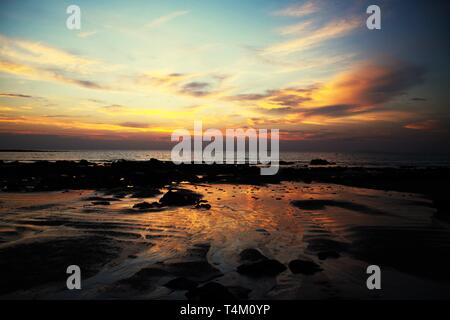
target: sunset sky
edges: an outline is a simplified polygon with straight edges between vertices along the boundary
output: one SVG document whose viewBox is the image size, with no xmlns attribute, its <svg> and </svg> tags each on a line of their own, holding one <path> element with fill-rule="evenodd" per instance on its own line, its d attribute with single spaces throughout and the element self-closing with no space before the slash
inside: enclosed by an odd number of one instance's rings
<svg viewBox="0 0 450 320">
<path fill-rule="evenodd" d="M 170 134 L 174 129 L 191 128 L 194 120 L 202 120 L 205 128 L 230 128 L 247 127 L 280 129 L 284 147 L 297 150 L 404 151 L 444 152 L 449 141 L 450 93 L 448 22 L 449 6 L 446 1 L 272 1 L 266 0 L 214 1 L 166 1 L 2 1 L 0 5 L 0 148 L 55 149 L 162 148 L 170 146 Z M 382 8 L 382 30 L 368 30 L 365 25 L 367 7 L 376 3 Z M 66 9 L 69 4 L 79 4 L 82 13 L 81 30 L 68 30 L 65 25 L 67 17 Z"/>
</svg>

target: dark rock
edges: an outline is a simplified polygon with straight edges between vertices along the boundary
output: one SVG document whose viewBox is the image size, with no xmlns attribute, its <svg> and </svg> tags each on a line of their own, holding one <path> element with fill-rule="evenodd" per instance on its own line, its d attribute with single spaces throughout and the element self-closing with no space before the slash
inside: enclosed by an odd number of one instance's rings
<svg viewBox="0 0 450 320">
<path fill-rule="evenodd" d="M 336 259 L 340 257 L 340 254 L 338 252 L 332 251 L 322 251 L 318 253 L 318 258 L 321 260 L 325 260 L 329 258 L 331 258 Z"/>
<path fill-rule="evenodd" d="M 447 192 L 442 191 L 438 191 L 433 194 L 432 195 L 433 206 L 437 209 L 434 215 L 436 218 L 449 221 L 450 219 L 450 198 L 447 193 Z"/>
<path fill-rule="evenodd" d="M 89 201 L 102 201 L 107 202 L 116 201 L 120 201 L 120 199 L 115 198 L 105 197 L 91 196 L 93 197 L 89 197 L 84 200 Z"/>
<path fill-rule="evenodd" d="M 119 199 L 119 200 L 126 197 L 127 195 L 127 193 L 125 192 L 119 192 L 114 194 L 114 198 Z"/>
<path fill-rule="evenodd" d="M 168 272 L 159 268 L 150 267 L 142 269 L 129 278 L 119 281 L 120 284 L 124 284 L 138 290 L 147 290 L 153 286 L 154 284 L 153 278 L 158 278 L 170 275 Z"/>
<path fill-rule="evenodd" d="M 200 261 L 194 261 L 178 262 L 167 264 L 165 264 L 165 270 L 169 271 L 170 273 L 180 277 L 185 277 L 196 281 L 203 282 L 219 277 L 223 275 L 220 271 L 206 261 L 202 260 Z"/>
<path fill-rule="evenodd" d="M 296 274 L 299 273 L 307 275 L 311 275 L 322 270 L 319 265 L 312 261 L 297 259 L 298 260 L 293 260 L 289 263 L 289 267 L 292 273 Z"/>
<path fill-rule="evenodd" d="M 236 299 L 225 286 L 215 282 L 210 282 L 200 287 L 189 290 L 186 294 L 186 296 L 189 300 L 212 301 L 227 301 Z"/>
<path fill-rule="evenodd" d="M 148 267 L 149 268 L 144 268 L 137 272 L 134 276 L 135 276 L 142 279 L 150 277 L 159 277 L 168 275 L 168 272 L 160 268 Z"/>
<path fill-rule="evenodd" d="M 195 288 L 198 286 L 198 282 L 183 277 L 179 277 L 174 279 L 173 279 L 166 283 L 164 286 L 171 289 L 176 290 L 190 290 Z"/>
<path fill-rule="evenodd" d="M 147 189 L 142 189 L 134 192 L 131 196 L 133 198 L 146 198 L 153 197 L 161 193 L 159 190 L 160 189 L 149 188 L 145 188 Z"/>
<path fill-rule="evenodd" d="M 263 255 L 256 249 L 248 248 L 250 249 L 245 249 L 240 253 L 240 257 L 241 261 L 249 261 L 253 262 L 263 260 L 267 260 L 268 258 Z"/>
<path fill-rule="evenodd" d="M 310 165 L 330 165 L 335 164 L 324 159 L 314 159 L 310 161 Z"/>
<path fill-rule="evenodd" d="M 186 252 L 190 259 L 191 258 L 200 259 L 200 260 L 205 259 L 206 261 L 207 254 L 210 248 L 210 244 L 208 243 L 196 243 L 198 244 L 194 244 L 191 248 L 188 248 Z"/>
<path fill-rule="evenodd" d="M 287 269 L 283 264 L 276 260 L 272 259 L 266 259 L 256 262 L 252 263 L 248 263 L 238 266 L 237 271 L 238 273 L 246 275 L 252 277 L 256 277 L 275 276 Z"/>
<path fill-rule="evenodd" d="M 199 203 L 195 205 L 195 208 L 199 209 L 203 209 L 207 210 L 211 209 L 211 205 L 206 203 L 207 204 L 203 203 Z"/>
<path fill-rule="evenodd" d="M 173 189 L 165 193 L 159 201 L 162 204 L 168 206 L 182 206 L 193 205 L 197 204 L 200 199 L 201 199 L 202 195 L 189 190 L 181 189 Z"/>
<path fill-rule="evenodd" d="M 270 235 L 270 231 L 269 233 L 266 229 L 261 228 L 257 228 L 259 229 L 254 230 L 262 234 L 266 235 Z"/>
<path fill-rule="evenodd" d="M 110 205 L 110 202 L 108 201 L 93 201 L 92 204 L 95 205 Z"/>
<path fill-rule="evenodd" d="M 231 287 L 227 287 L 227 288 L 231 294 L 239 300 L 244 300 L 248 299 L 248 296 L 252 290 L 244 287 L 238 286 L 229 286 Z"/>
<path fill-rule="evenodd" d="M 154 207 L 150 203 L 143 201 L 145 202 L 138 203 L 133 205 L 133 208 L 140 209 L 146 209 Z"/>
<path fill-rule="evenodd" d="M 134 209 L 139 209 L 143 210 L 146 209 L 157 208 L 161 207 L 161 204 L 157 203 L 159 202 L 154 202 L 150 203 L 143 201 L 145 202 L 138 203 L 134 205 L 133 206 Z"/>
</svg>

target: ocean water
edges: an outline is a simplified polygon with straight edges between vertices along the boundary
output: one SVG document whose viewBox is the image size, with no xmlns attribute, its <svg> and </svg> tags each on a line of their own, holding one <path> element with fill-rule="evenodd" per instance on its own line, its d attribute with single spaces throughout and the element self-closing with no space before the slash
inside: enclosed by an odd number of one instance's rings
<svg viewBox="0 0 450 320">
<path fill-rule="evenodd" d="M 412 166 L 420 167 L 433 166 L 450 166 L 450 155 L 408 154 L 378 153 L 347 153 L 325 152 L 280 152 L 280 160 L 285 161 L 292 162 L 296 165 L 301 166 L 306 165 L 313 159 L 321 158 L 337 164 L 335 165 L 350 166 L 379 167 L 389 167 Z M 94 162 L 110 162 L 123 159 L 125 160 L 144 161 L 154 158 L 160 160 L 171 160 L 170 155 L 170 150 L 100 150 L 96 151 L 90 150 L 73 150 L 69 151 L 23 151 L 19 152 L 15 151 L 6 151 L 0 152 L 0 160 L 5 161 L 19 161 L 23 162 L 44 161 L 55 161 L 62 160 L 77 161 L 82 159 Z"/>
</svg>

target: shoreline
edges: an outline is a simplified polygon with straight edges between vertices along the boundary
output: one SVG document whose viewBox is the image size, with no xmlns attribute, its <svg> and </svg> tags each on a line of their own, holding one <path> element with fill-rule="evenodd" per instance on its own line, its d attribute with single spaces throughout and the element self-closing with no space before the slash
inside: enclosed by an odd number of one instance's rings
<svg viewBox="0 0 450 320">
<path fill-rule="evenodd" d="M 307 183 L 318 182 L 379 190 L 418 193 L 430 198 L 437 209 L 437 216 L 448 219 L 449 215 L 449 201 L 445 191 L 450 179 L 450 167 L 401 167 L 397 168 L 385 167 L 379 168 L 328 166 L 315 166 L 293 167 L 291 162 L 280 162 L 280 168 L 278 174 L 271 176 L 261 176 L 259 167 L 246 164 L 235 165 L 182 164 L 176 165 L 169 161 L 151 159 L 147 161 L 128 161 L 124 160 L 107 163 L 97 163 L 84 160 L 76 161 L 40 161 L 28 163 L 20 162 L 8 162 L 0 161 L 0 191 L 5 192 L 24 192 L 74 190 L 107 190 L 111 189 L 138 192 L 146 188 L 154 189 L 185 181 L 192 183 L 222 183 L 260 185 L 270 183 L 275 184 L 285 181 L 299 181 Z"/>
</svg>

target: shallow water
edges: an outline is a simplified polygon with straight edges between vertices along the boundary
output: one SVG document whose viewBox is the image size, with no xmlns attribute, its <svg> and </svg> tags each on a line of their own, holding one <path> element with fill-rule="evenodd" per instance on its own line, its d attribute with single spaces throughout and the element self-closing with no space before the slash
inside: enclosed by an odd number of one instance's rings
<svg viewBox="0 0 450 320">
<path fill-rule="evenodd" d="M 3 293 L 7 298 L 132 298 L 185 299 L 186 291 L 169 289 L 163 284 L 189 271 L 201 284 L 213 280 L 231 288 L 247 288 L 249 299 L 309 299 L 352 298 L 365 299 L 418 298 L 450 298 L 450 280 L 438 266 L 450 247 L 450 230 L 448 225 L 432 218 L 434 211 L 429 201 L 420 195 L 380 191 L 326 184 L 283 183 L 276 185 L 259 186 L 224 184 L 202 185 L 184 184 L 180 187 L 201 193 L 211 206 L 210 210 L 176 207 L 143 211 L 132 209 L 133 204 L 144 201 L 157 201 L 161 195 L 143 199 L 125 197 L 106 205 L 94 205 L 88 198 L 93 196 L 112 197 L 95 191 L 77 191 L 42 193 L 0 194 L 0 254 L 8 247 L 13 254 L 15 246 L 61 239 L 75 239 L 92 236 L 105 238 L 119 248 L 114 258 L 105 258 L 96 272 L 83 279 L 83 290 L 70 292 L 64 288 L 65 280 L 44 283 L 29 287 L 25 284 L 19 289 Z M 294 274 L 288 269 L 276 277 L 252 278 L 237 273 L 236 269 L 241 263 L 239 253 L 246 248 L 256 248 L 268 258 L 276 259 L 287 266 L 290 261 L 299 258 L 315 261 L 324 270 L 313 275 Z M 369 264 L 378 264 L 382 270 L 382 290 L 369 291 L 366 286 L 366 269 Z M 171 265 L 167 274 L 138 279 L 139 283 L 149 281 L 144 287 L 130 285 L 130 278 L 142 269 Z M 186 262 L 200 262 L 213 267 L 202 274 L 188 268 Z M 328 249 L 338 251 L 340 258 L 318 259 L 318 252 Z M 76 257 L 69 262 L 89 269 L 85 260 L 74 261 Z M 66 269 L 49 271 L 61 274 L 64 280 Z M 20 274 L 9 274 L 11 283 Z M 303 201 L 294 206 L 292 201 Z M 54 263 L 59 269 L 63 264 Z M 36 256 L 42 253 L 32 251 Z"/>
</svg>

